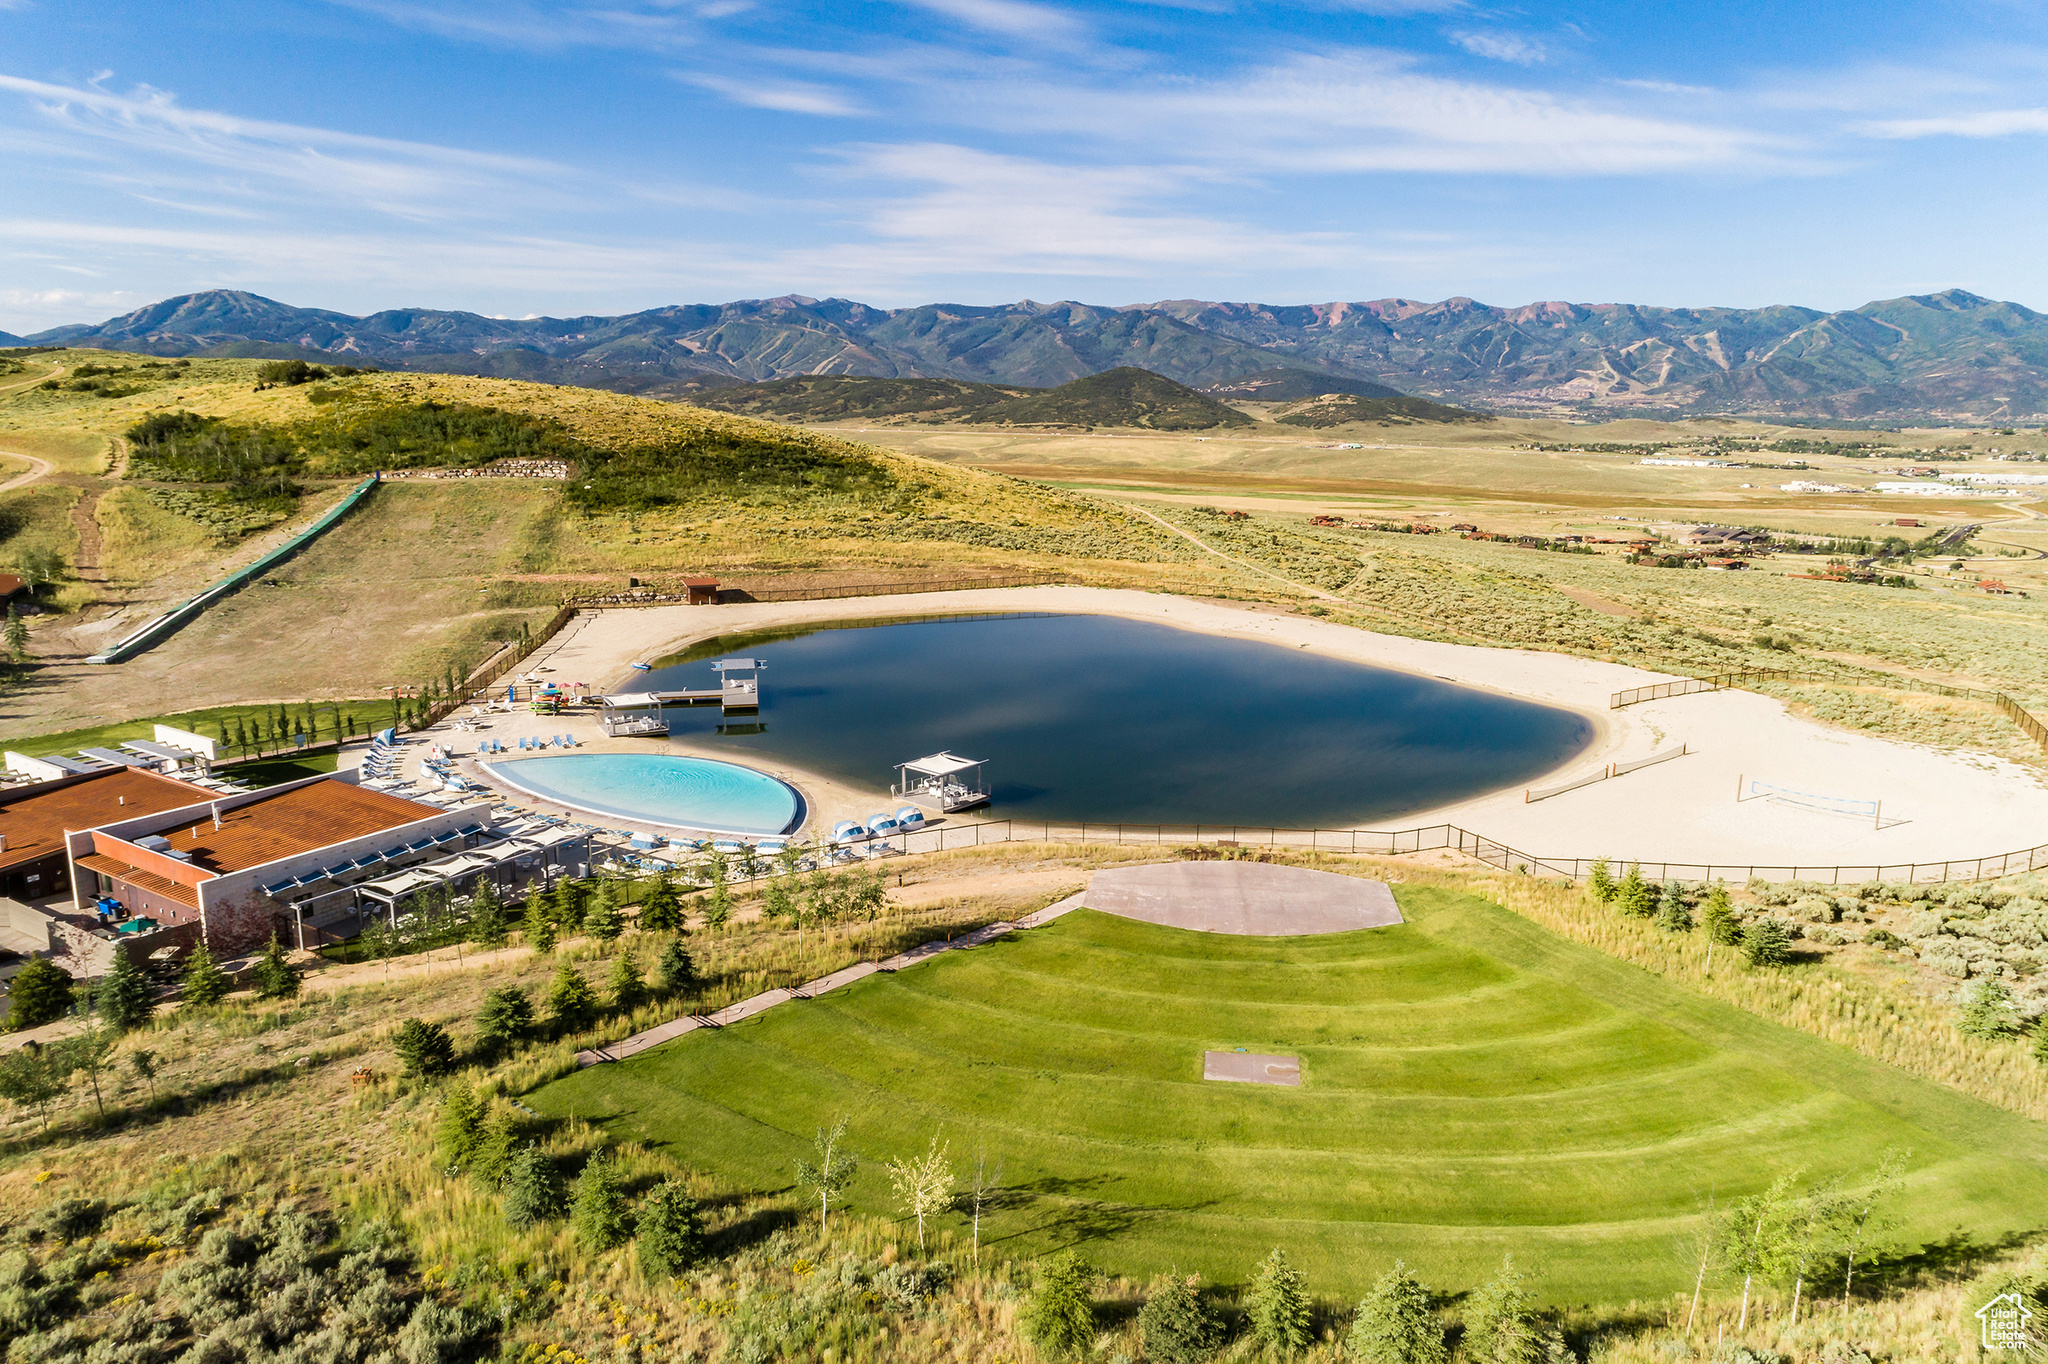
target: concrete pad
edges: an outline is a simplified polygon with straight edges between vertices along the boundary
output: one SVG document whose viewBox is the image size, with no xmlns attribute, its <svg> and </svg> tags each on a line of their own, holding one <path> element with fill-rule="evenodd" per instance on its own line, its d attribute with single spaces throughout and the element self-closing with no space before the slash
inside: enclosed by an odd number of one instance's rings
<svg viewBox="0 0 2048 1364">
<path fill-rule="evenodd" d="M 1206 1051 L 1204 1055 L 1204 1080 L 1265 1084 L 1297 1087 L 1301 1085 L 1300 1063 L 1298 1057 L 1244 1053 L 1232 1051 Z"/>
<path fill-rule="evenodd" d="M 1082 900 L 1089 909 L 1146 922 L 1200 931 L 1257 936 L 1279 936 L 1336 933 L 1404 923 L 1389 888 L 1383 882 L 1296 867 L 1244 861 L 1189 861 L 1107 869 L 1095 872 Z"/>
</svg>

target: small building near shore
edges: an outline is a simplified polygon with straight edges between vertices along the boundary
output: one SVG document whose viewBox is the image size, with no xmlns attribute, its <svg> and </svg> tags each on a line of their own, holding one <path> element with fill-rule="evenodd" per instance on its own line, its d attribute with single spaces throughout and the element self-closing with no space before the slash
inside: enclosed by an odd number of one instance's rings
<svg viewBox="0 0 2048 1364">
<path fill-rule="evenodd" d="M 719 580 L 707 577 L 686 577 L 683 582 L 686 591 L 688 605 L 716 604 L 719 590 Z"/>
</svg>

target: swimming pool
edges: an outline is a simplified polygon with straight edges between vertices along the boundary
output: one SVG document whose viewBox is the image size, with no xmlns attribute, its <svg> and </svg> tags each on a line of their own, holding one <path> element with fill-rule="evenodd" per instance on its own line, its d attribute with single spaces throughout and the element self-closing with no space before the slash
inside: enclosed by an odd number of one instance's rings
<svg viewBox="0 0 2048 1364">
<path fill-rule="evenodd" d="M 521 759 L 483 765 L 492 775 L 529 794 L 579 810 L 661 826 L 712 833 L 764 836 L 789 833 L 802 821 L 803 801 L 794 788 L 772 776 L 730 763 L 676 755 L 621 753 L 568 755 Z"/>
</svg>

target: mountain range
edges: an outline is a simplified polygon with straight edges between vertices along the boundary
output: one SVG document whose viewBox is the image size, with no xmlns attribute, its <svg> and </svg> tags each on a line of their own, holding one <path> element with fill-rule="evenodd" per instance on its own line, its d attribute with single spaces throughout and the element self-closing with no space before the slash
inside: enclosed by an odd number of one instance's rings
<svg viewBox="0 0 2048 1364">
<path fill-rule="evenodd" d="M 1698 309 L 1552 302 L 1503 309 L 1460 297 L 1432 303 L 1401 299 L 1282 306 L 1181 300 L 1105 308 L 1073 302 L 882 309 L 847 300 L 798 297 L 672 306 L 619 316 L 505 319 L 453 311 L 398 308 L 364 317 L 288 305 L 245 292 L 217 290 L 171 298 L 97 325 L 69 325 L 0 343 L 99 347 L 164 355 L 292 356 L 547 381 L 685 399 L 715 387 L 811 375 L 935 378 L 1045 389 L 1129 365 L 1232 398 L 1246 381 L 1275 368 L 1362 382 L 1383 390 L 1501 412 L 1663 416 L 1718 414 L 1865 421 L 2010 421 L 2048 412 L 2048 315 L 1953 288 L 1831 312 L 1791 306 Z"/>
</svg>

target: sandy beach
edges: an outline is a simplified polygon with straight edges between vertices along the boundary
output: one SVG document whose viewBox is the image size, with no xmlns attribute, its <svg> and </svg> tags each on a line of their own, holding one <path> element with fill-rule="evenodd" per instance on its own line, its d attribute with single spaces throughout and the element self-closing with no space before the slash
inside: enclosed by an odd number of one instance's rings
<svg viewBox="0 0 2048 1364">
<path fill-rule="evenodd" d="M 1737 691 L 1700 694 L 1609 710 L 1612 692 L 1672 679 L 1667 674 L 1557 654 L 1419 641 L 1285 614 L 1144 592 L 1053 586 L 799 602 L 613 609 L 582 616 L 530 664 L 558 683 L 582 682 L 599 691 L 633 689 L 633 663 L 653 660 L 715 635 L 793 624 L 890 616 L 1023 611 L 1117 615 L 1405 671 L 1571 709 L 1595 723 L 1592 746 L 1542 783 L 1551 784 L 1685 744 L 1687 756 L 1530 804 L 1520 787 L 1382 822 L 1385 828 L 1450 822 L 1544 857 L 1608 856 L 1653 861 L 1816 865 L 1974 858 L 2028 847 L 2048 839 L 2048 787 L 2030 770 L 1983 754 L 1943 752 L 1824 726 L 1793 716 L 1774 698 Z M 769 761 L 757 765 L 797 786 L 807 800 L 814 829 L 840 818 L 860 818 L 889 802 L 885 772 L 867 789 Z M 702 743 L 605 740 L 593 720 L 506 716 L 495 721 L 498 737 L 569 729 L 594 748 L 692 753 L 731 760 L 731 754 Z M 1849 801 L 1882 801 L 1881 819 L 1768 796 L 1738 800 L 1738 788 L 1750 780 Z"/>
</svg>

